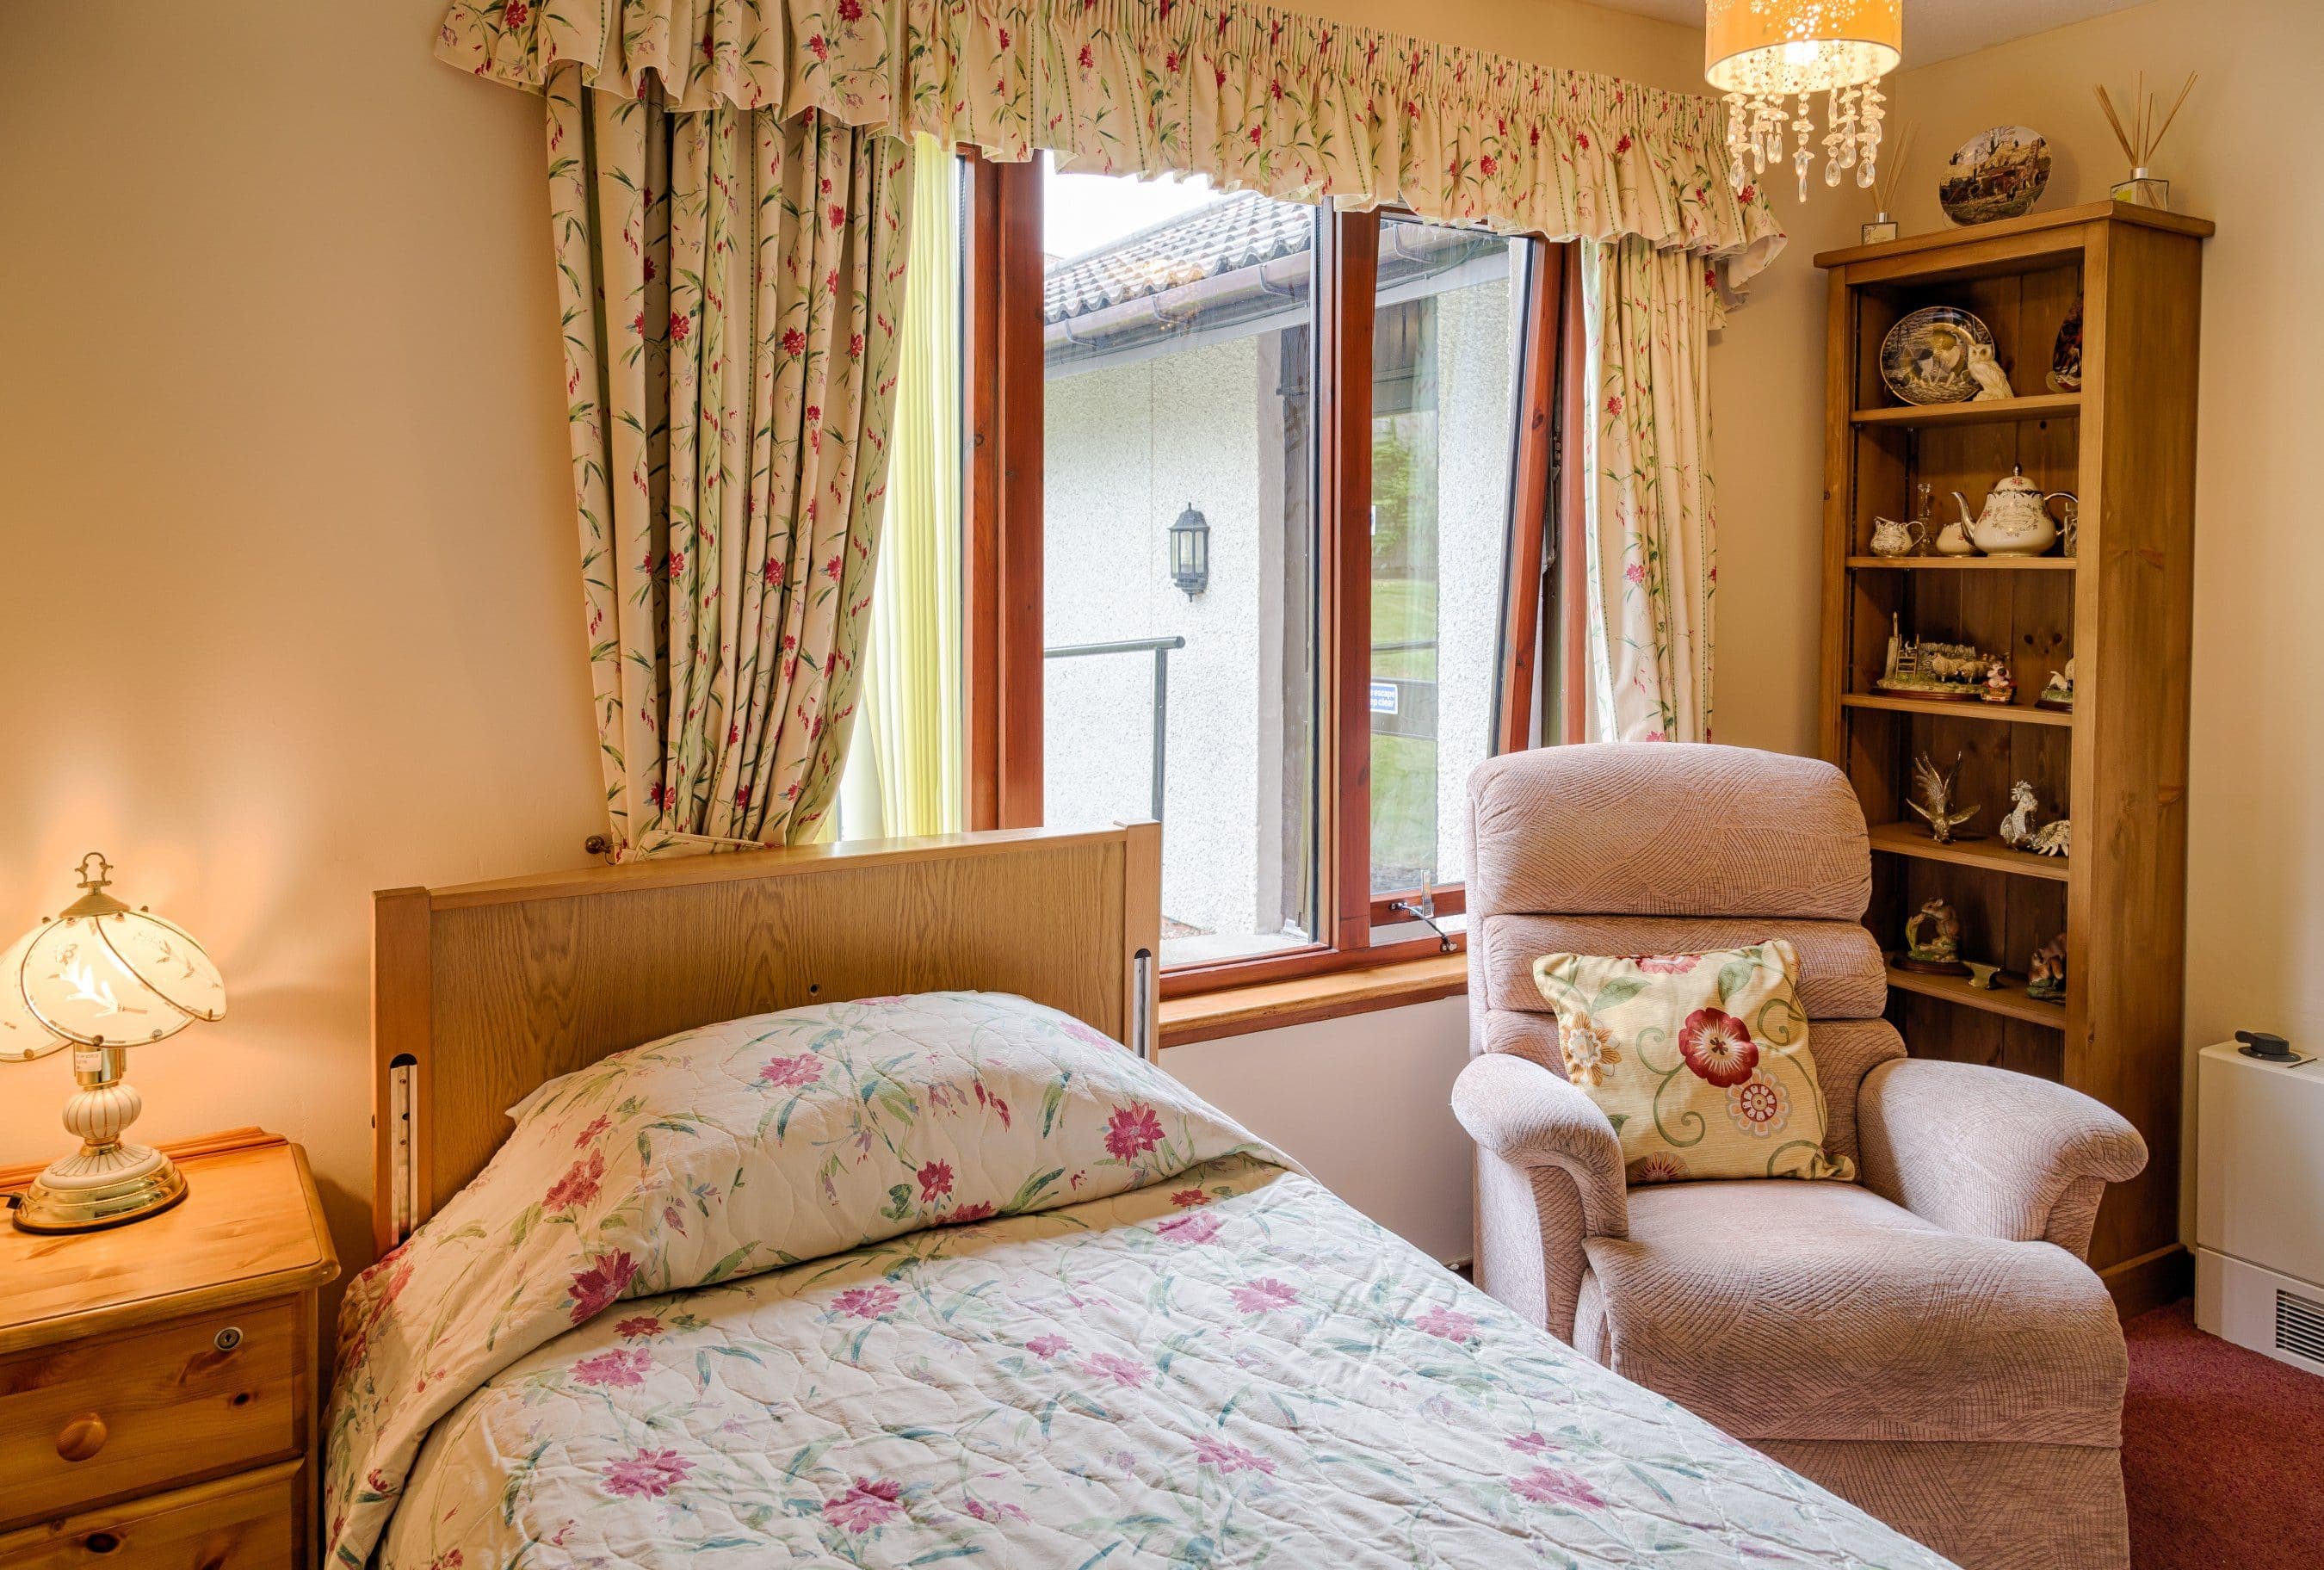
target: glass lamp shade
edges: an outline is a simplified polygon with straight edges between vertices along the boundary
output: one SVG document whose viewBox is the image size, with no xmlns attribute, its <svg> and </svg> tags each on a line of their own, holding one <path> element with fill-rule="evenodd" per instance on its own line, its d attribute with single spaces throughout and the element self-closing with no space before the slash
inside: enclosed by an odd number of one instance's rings
<svg viewBox="0 0 2324 1570">
<path fill-rule="evenodd" d="M 225 1015 L 223 979 L 201 947 L 180 928 L 161 917 L 126 908 L 75 914 L 85 900 L 28 936 L 14 978 L 25 1008 L 42 1028 L 60 1038 L 86 1045 L 141 1045 L 164 1039 L 197 1020 L 214 1021 Z"/>
<path fill-rule="evenodd" d="M 0 1062 L 29 1061 L 53 1053 L 69 1044 L 66 1039 L 51 1031 L 29 1008 L 21 982 L 23 963 L 34 940 L 46 929 L 44 926 L 26 933 L 0 956 Z"/>
<path fill-rule="evenodd" d="M 1706 78 L 1718 89 L 1756 97 L 1789 97 L 1870 84 L 1895 69 L 1901 61 L 1903 0 L 1706 0 Z"/>
<path fill-rule="evenodd" d="M 106 895 L 110 864 L 94 853 L 81 864 L 83 896 L 0 954 L 0 1061 L 36 1058 L 71 1042 L 77 1091 L 64 1104 L 64 1127 L 81 1141 L 79 1150 L 50 1164 L 24 1191 L 12 1215 L 16 1228 L 35 1233 L 65 1233 L 117 1224 L 165 1210 L 185 1197 L 187 1183 L 165 1154 L 122 1138 L 142 1111 L 142 1099 L 125 1079 L 127 1048 L 164 1039 L 195 1021 L 222 1019 L 226 1005 L 222 979 L 200 945 L 175 924 Z"/>
</svg>

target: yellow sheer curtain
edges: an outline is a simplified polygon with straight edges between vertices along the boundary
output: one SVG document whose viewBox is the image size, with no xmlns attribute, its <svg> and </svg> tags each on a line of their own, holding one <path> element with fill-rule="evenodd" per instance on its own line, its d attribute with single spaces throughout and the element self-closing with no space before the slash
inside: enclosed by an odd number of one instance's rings
<svg viewBox="0 0 2324 1570">
<path fill-rule="evenodd" d="M 958 832 L 964 825 L 961 621 L 960 261 L 957 164 L 951 152 L 924 134 L 914 138 L 915 174 L 887 511 L 866 656 L 857 741 L 861 753 L 851 770 L 849 837 L 894 836 Z"/>
</svg>

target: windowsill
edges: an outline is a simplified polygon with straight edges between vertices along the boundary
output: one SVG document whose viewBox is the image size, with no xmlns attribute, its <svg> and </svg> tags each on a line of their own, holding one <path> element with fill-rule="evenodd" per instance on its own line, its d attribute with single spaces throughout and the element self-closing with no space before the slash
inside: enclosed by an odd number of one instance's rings
<svg viewBox="0 0 2324 1570">
<path fill-rule="evenodd" d="M 1432 1001 L 1466 993 L 1468 974 L 1465 951 L 1379 965 L 1266 983 L 1164 1000 L 1160 1007 L 1161 1045 L 1164 1048 Z"/>
</svg>

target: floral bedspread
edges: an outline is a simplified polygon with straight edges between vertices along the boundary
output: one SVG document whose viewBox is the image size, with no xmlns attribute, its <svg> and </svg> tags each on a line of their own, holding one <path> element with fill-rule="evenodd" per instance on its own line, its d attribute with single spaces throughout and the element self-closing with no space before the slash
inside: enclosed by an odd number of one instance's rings
<svg viewBox="0 0 2324 1570">
<path fill-rule="evenodd" d="M 350 1293 L 327 1442 L 331 1541 L 339 1563 L 419 1570 L 558 1565 L 1943 1565 L 1943 1560 L 1676 1408 L 1534 1330 L 1351 1209 L 1152 1067 L 1049 1010 L 978 993 L 836 1005 L 732 1023 L 622 1055 L 535 1094 L 494 1168 Z"/>
</svg>

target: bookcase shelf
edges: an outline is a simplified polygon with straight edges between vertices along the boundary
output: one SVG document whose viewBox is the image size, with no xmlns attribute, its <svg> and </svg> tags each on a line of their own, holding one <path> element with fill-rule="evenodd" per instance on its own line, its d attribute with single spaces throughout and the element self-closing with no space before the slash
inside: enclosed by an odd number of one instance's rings
<svg viewBox="0 0 2324 1570">
<path fill-rule="evenodd" d="M 1841 696 L 1840 702 L 1844 707 L 1937 716 L 1945 718 L 2071 727 L 2073 717 L 2070 712 L 2040 708 L 2021 701 L 2006 704 L 1895 697 L 1885 695 L 1851 693 Z"/>
<path fill-rule="evenodd" d="M 1869 834 L 1873 851 L 1958 865 L 1977 867 L 2010 875 L 2069 882 L 2070 859 L 2040 855 L 2010 848 L 1997 839 L 1959 839 L 1941 845 L 1935 842 L 1924 827 L 1900 821 L 1872 826 Z"/>
<path fill-rule="evenodd" d="M 1848 557 L 1846 565 L 1851 569 L 2010 571 L 2015 570 L 2071 571 L 2077 565 L 2077 559 L 2065 557 L 1955 557 L 1937 556 L 1894 558 L 1864 555 Z"/>
<path fill-rule="evenodd" d="M 2082 396 L 2078 392 L 2027 395 L 2010 399 L 1936 405 L 1874 407 L 1854 410 L 1849 419 L 1855 426 L 1923 429 L 2080 417 Z"/>
<path fill-rule="evenodd" d="M 1998 987 L 1989 990 L 1974 987 L 1968 978 L 1924 974 L 1891 965 L 1887 972 L 1889 986 L 1981 1012 L 1997 1015 L 2052 1030 L 2063 1030 L 2067 1019 L 2064 1004 L 2029 998 L 2019 980 L 2005 979 Z"/>
<path fill-rule="evenodd" d="M 2150 1150 L 2146 1171 L 2107 1194 L 2090 1253 L 2126 1308 L 2170 1283 L 2176 1244 L 2184 935 L 2187 742 L 2198 329 L 2204 220 L 2100 204 L 1819 255 L 1829 286 L 1821 749 L 1856 789 L 1876 851 L 1867 925 L 1886 952 L 1900 951 L 1905 919 L 1933 898 L 1960 914 L 1963 956 L 2023 978 L 2036 950 L 2064 933 L 2068 989 L 2062 1004 L 2026 998 L 2022 979 L 1986 992 L 1960 979 L 1891 968 L 1888 1011 L 1914 1055 L 1987 1063 L 2049 1076 L 2107 1102 L 2138 1127 Z M 1911 517 L 1923 485 L 1941 502 L 1958 490 L 1973 513 L 2015 467 L 2044 492 L 2071 492 L 2080 501 L 2078 556 L 1878 558 L 1868 551 L 1875 520 Z M 1894 405 L 1878 374 L 1882 338 L 1906 313 L 1935 304 L 1967 309 L 1985 323 L 2018 397 L 1926 408 Z M 1887 696 L 1872 690 L 1892 635 L 1972 644 L 2008 663 L 2019 697 L 2007 706 Z M 1916 759 L 1959 771 L 1959 799 L 1984 808 L 1969 827 L 1984 835 L 1939 846 L 1908 808 Z M 2007 849 L 1993 836 L 2020 780 L 2035 790 L 2038 824 L 2070 817 L 2074 854 L 2052 859 Z M 2062 326 L 2080 315 L 2084 383 L 2076 392 L 2043 392 Z M 2074 712 L 2034 707 L 2032 698 L 2070 659 L 2080 678 Z"/>
</svg>

